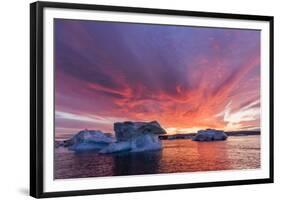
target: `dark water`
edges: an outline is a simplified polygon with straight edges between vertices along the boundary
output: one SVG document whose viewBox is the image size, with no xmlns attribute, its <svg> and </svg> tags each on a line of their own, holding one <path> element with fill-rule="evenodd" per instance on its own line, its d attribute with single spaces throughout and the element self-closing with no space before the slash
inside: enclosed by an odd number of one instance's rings
<svg viewBox="0 0 281 200">
<path fill-rule="evenodd" d="M 227 141 L 205 142 L 195 142 L 187 139 L 171 140 L 163 140 L 163 149 L 158 151 L 137 153 L 107 154 L 100 154 L 93 152 L 75 153 L 62 148 L 56 149 L 55 156 L 55 178 L 58 179 L 73 178 L 94 177 L 109 176 L 132 175 L 146 174 L 167 173 L 203 171 L 223 170 L 246 169 L 254 169 L 260 167 L 260 136 L 237 136 L 233 137 L 229 137 Z"/>
</svg>

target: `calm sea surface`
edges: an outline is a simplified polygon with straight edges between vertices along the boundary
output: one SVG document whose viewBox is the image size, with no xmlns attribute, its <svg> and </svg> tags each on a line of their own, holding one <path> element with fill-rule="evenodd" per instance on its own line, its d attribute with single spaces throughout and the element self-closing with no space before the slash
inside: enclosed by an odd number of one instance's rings
<svg viewBox="0 0 281 200">
<path fill-rule="evenodd" d="M 233 137 L 229 137 L 227 141 L 205 142 L 195 142 L 188 139 L 168 140 L 163 140 L 163 149 L 158 151 L 135 153 L 109 154 L 100 154 L 93 152 L 76 153 L 62 148 L 56 149 L 55 156 L 55 178 L 58 179 L 72 178 L 93 177 L 109 176 L 132 175 L 144 174 L 167 173 L 203 171 L 222 170 L 245 169 L 254 169 L 260 167 L 260 136 L 237 136 Z"/>
</svg>

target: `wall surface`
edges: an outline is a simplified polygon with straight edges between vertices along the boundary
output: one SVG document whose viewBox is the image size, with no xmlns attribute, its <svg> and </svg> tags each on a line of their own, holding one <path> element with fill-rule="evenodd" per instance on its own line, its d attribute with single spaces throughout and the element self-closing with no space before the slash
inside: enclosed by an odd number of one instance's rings
<svg viewBox="0 0 281 200">
<path fill-rule="evenodd" d="M 1 72 L 0 75 L 0 117 L 1 133 L 0 156 L 1 160 L 0 169 L 0 199 L 32 199 L 28 196 L 29 178 L 29 88 L 29 3 L 32 1 L 26 0 L 16 0 L 10 1 L 6 0 L 1 2 L 0 21 L 1 28 L 0 35 L 0 63 Z M 127 6 L 132 6 L 189 10 L 204 11 L 266 15 L 274 15 L 275 19 L 275 125 L 275 184 L 224 187 L 153 192 L 91 196 L 77 197 L 70 197 L 67 199 L 98 199 L 102 200 L 123 199 L 175 199 L 226 199 L 230 200 L 237 199 L 276 199 L 280 196 L 281 180 L 280 175 L 281 163 L 280 158 L 281 125 L 280 121 L 281 117 L 280 106 L 281 99 L 279 85 L 281 85 L 281 78 L 280 57 L 276 56 L 281 53 L 281 30 L 280 26 L 281 20 L 281 15 L 279 1 L 275 0 L 260 1 L 244 0 L 233 0 L 231 1 L 219 0 L 206 1 L 202 0 L 191 1 L 185 0 L 175 0 L 171 1 L 167 0 L 136 0 L 132 1 L 128 0 L 75 0 L 77 2 Z"/>
</svg>

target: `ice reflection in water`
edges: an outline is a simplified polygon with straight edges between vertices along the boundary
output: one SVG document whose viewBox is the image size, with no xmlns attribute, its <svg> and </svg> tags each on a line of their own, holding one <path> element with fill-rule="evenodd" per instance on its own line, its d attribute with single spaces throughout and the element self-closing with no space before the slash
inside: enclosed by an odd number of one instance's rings
<svg viewBox="0 0 281 200">
<path fill-rule="evenodd" d="M 167 140 L 163 141 L 164 148 L 159 151 L 136 153 L 109 154 L 105 155 L 94 152 L 74 153 L 70 151 L 60 149 L 55 152 L 55 178 L 75 178 L 90 177 L 111 176 L 130 175 L 149 174 L 164 173 L 187 172 L 201 171 L 220 170 L 243 169 L 252 169 L 260 167 L 260 136 L 238 136 L 236 137 L 229 137 L 228 141 L 206 142 L 196 142 L 189 140 Z"/>
</svg>

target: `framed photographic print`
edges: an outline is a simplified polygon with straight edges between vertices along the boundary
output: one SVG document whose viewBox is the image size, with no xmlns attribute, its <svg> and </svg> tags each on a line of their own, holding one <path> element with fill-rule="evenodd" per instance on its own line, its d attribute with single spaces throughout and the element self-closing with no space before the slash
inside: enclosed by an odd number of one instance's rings
<svg viewBox="0 0 281 200">
<path fill-rule="evenodd" d="M 65 196 L 175 189 L 246 184 L 273 183 L 273 16 L 264 16 L 169 10 L 159 9 L 48 2 L 35 2 L 30 5 L 30 43 L 31 47 L 30 60 L 31 95 L 30 100 L 30 195 L 37 198 Z"/>
</svg>

